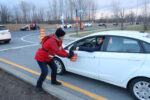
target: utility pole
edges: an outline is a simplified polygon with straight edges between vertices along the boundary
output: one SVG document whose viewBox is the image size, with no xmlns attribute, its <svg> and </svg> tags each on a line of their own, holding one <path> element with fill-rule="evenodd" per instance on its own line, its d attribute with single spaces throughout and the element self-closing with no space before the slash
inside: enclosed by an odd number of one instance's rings
<svg viewBox="0 0 150 100">
<path fill-rule="evenodd" d="M 62 9 L 61 14 L 62 12 L 61 16 L 62 26 L 63 31 L 64 29 L 64 0 L 61 1 L 62 7 L 61 11 Z"/>
</svg>

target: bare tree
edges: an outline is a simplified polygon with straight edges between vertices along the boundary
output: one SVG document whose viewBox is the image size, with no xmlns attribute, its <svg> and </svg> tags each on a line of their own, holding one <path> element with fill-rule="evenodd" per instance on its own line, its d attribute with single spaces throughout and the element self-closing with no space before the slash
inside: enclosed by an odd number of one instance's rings
<svg viewBox="0 0 150 100">
<path fill-rule="evenodd" d="M 28 2 L 22 1 L 20 2 L 20 6 L 23 16 L 23 22 L 26 23 L 30 21 L 30 9 L 31 11 L 30 4 Z"/>
<path fill-rule="evenodd" d="M 119 1 L 117 2 L 113 0 L 112 5 L 112 7 L 114 15 L 115 18 L 117 23 L 118 23 L 120 19 L 121 25 L 121 30 L 123 30 L 124 24 L 125 12 L 125 8 L 122 8 L 118 5 L 120 5 Z"/>
<path fill-rule="evenodd" d="M 58 20 L 58 0 L 48 0 L 49 8 L 49 12 L 48 10 L 49 14 L 47 14 L 49 20 L 56 20 L 54 21 Z"/>
<path fill-rule="evenodd" d="M 1 23 L 3 24 L 7 24 L 10 16 L 8 7 L 4 4 L 0 4 L 0 15 Z"/>
<path fill-rule="evenodd" d="M 50 23 L 50 22 L 52 19 L 52 14 L 53 16 L 52 11 L 52 4 L 50 0 L 48 0 L 49 10 L 48 8 L 47 15 L 47 19 L 49 23 Z"/>
<path fill-rule="evenodd" d="M 40 8 L 38 13 L 38 17 L 40 22 L 44 22 L 44 20 L 45 12 L 43 8 Z"/>
<path fill-rule="evenodd" d="M 132 11 L 130 11 L 129 18 L 131 20 L 128 20 L 132 23 L 130 24 L 134 24 L 135 18 L 135 13 Z"/>
<path fill-rule="evenodd" d="M 34 5 L 32 5 L 32 15 L 31 20 L 33 23 L 37 23 L 37 13 L 36 6 Z"/>
<path fill-rule="evenodd" d="M 14 18 L 16 22 L 17 25 L 20 21 L 20 18 L 19 7 L 18 5 L 14 5 L 13 9 L 14 11 Z"/>
<path fill-rule="evenodd" d="M 91 0 L 93 1 L 91 5 L 92 5 L 92 14 L 91 12 L 92 16 L 92 20 L 94 21 L 96 12 L 97 10 L 97 5 L 95 1 L 96 0 Z"/>
<path fill-rule="evenodd" d="M 70 15 L 70 19 L 73 20 L 73 16 L 75 11 L 73 8 L 73 0 L 69 0 L 69 7 Z"/>
<path fill-rule="evenodd" d="M 120 10 L 120 16 L 121 26 L 121 30 L 125 29 L 124 28 L 123 25 L 124 27 L 124 23 L 125 13 L 125 9 L 121 9 L 123 10 Z"/>
<path fill-rule="evenodd" d="M 53 19 L 56 20 L 58 19 L 57 14 L 57 0 L 52 0 L 52 7 Z"/>
<path fill-rule="evenodd" d="M 147 30 L 148 22 L 147 23 L 148 19 L 148 14 L 147 7 L 148 1 L 146 0 L 142 1 L 144 2 L 143 14 L 143 18 L 144 30 Z"/>
<path fill-rule="evenodd" d="M 112 9 L 114 16 L 115 23 L 116 21 L 118 24 L 119 14 L 119 6 L 118 2 L 116 2 L 113 0 L 112 3 Z"/>
</svg>

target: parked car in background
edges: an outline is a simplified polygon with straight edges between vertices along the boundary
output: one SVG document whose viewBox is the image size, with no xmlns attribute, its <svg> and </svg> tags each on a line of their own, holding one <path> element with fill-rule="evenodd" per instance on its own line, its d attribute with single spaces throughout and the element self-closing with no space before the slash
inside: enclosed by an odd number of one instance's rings
<svg viewBox="0 0 150 100">
<path fill-rule="evenodd" d="M 34 24 L 30 24 L 30 30 L 39 30 L 40 29 L 39 25 L 36 24 L 34 28 Z M 28 30 L 28 25 L 26 25 L 20 28 L 21 31 L 25 31 Z"/>
<path fill-rule="evenodd" d="M 118 23 L 113 23 L 113 26 L 118 26 Z"/>
<path fill-rule="evenodd" d="M 84 23 L 85 27 L 91 27 L 92 25 L 92 23 L 85 23 L 85 25 Z"/>
<path fill-rule="evenodd" d="M 72 28 L 72 25 L 70 24 L 64 24 L 64 27 L 63 25 L 59 25 L 59 28 L 67 28 L 65 29 L 69 28 Z"/>
<path fill-rule="evenodd" d="M 105 26 L 105 23 L 99 23 L 98 26 Z"/>
<path fill-rule="evenodd" d="M 136 25 L 139 25 L 140 23 L 141 22 L 136 22 Z"/>
<path fill-rule="evenodd" d="M 9 43 L 11 39 L 11 35 L 9 31 L 5 26 L 1 25 L 0 26 L 0 41 L 2 41 L 6 43 Z"/>
<path fill-rule="evenodd" d="M 78 50 L 73 52 L 79 56 L 77 56 L 77 60 L 76 62 L 72 62 L 68 59 L 56 56 L 54 59 L 57 66 L 57 73 L 60 74 L 64 73 L 66 71 L 85 76 L 91 78 L 99 80 L 112 84 L 128 89 L 131 94 L 137 99 L 135 100 L 150 100 L 150 34 L 133 31 L 103 31 L 105 32 L 100 32 L 89 35 L 77 40 L 76 40 L 69 44 L 64 47 L 68 52 L 70 48 L 75 45 L 76 47 L 79 46 L 90 47 L 92 48 L 96 46 L 99 37 L 103 37 L 105 38 L 101 48 L 100 47 L 99 51 L 91 52 L 82 51 Z"/>
<path fill-rule="evenodd" d="M 72 25 L 70 24 L 66 24 L 65 23 L 64 28 L 72 28 Z"/>
</svg>

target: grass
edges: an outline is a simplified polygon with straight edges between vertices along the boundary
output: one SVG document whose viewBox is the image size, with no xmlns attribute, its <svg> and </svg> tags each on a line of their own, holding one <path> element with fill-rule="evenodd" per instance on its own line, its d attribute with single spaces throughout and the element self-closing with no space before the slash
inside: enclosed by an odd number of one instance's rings
<svg viewBox="0 0 150 100">
<path fill-rule="evenodd" d="M 21 27 L 25 26 L 26 25 L 28 24 L 3 24 L 6 28 L 7 26 L 7 30 L 8 29 L 11 31 L 19 31 Z M 56 29 L 56 25 L 58 24 L 36 24 L 39 25 L 41 29 Z"/>
<path fill-rule="evenodd" d="M 144 25 L 143 27 L 143 25 L 137 25 L 135 26 L 131 26 L 125 27 L 125 30 L 138 31 L 144 31 Z M 150 33 L 150 24 L 148 27 L 148 30 L 145 31 L 146 32 Z"/>
<path fill-rule="evenodd" d="M 135 31 L 144 31 L 144 26 L 143 25 L 139 25 L 133 26 L 134 25 L 130 26 L 132 25 L 125 27 L 124 26 L 124 30 Z M 71 37 L 83 37 L 93 33 L 94 32 L 89 32 L 85 33 L 76 35 L 72 35 Z M 106 29 L 105 31 L 118 30 L 122 30 L 119 28 L 114 28 L 110 29 Z M 150 33 L 150 24 L 148 27 L 148 28 L 149 29 L 144 32 Z M 102 32 L 102 30 L 96 30 L 98 31 L 94 31 L 97 32 Z M 88 31 L 89 31 L 89 30 L 88 29 Z M 103 29 L 103 31 L 104 31 L 104 30 Z"/>
<path fill-rule="evenodd" d="M 83 34 L 78 33 L 78 35 L 71 35 L 71 37 L 83 37 L 93 33 L 93 32 L 89 32 L 88 31 L 92 31 L 90 30 L 86 31 L 88 32 L 87 33 L 81 33 Z M 98 30 L 94 31 L 94 34 L 96 32 L 108 31 L 115 30 L 119 30 L 119 28 L 114 28 L 112 29 L 101 30 L 97 29 Z"/>
</svg>

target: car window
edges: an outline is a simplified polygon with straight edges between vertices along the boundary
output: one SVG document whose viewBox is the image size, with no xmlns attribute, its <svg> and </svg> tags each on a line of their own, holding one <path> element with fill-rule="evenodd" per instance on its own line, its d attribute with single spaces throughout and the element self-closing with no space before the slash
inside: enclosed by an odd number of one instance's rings
<svg viewBox="0 0 150 100">
<path fill-rule="evenodd" d="M 150 44 L 149 44 L 145 42 L 143 42 L 144 48 L 147 53 L 150 53 Z"/>
<path fill-rule="evenodd" d="M 150 38 L 150 34 L 149 34 L 145 37 Z"/>
<path fill-rule="evenodd" d="M 0 30 L 6 30 L 8 29 L 4 26 L 0 26 Z"/>
<path fill-rule="evenodd" d="M 95 47 L 96 45 L 96 37 L 90 37 L 92 38 L 87 38 L 77 42 L 76 45 L 79 46 L 91 47 Z"/>
<path fill-rule="evenodd" d="M 108 45 L 106 49 L 106 51 L 119 52 L 136 52 L 134 53 L 139 52 L 140 52 L 140 48 L 139 44 L 137 40 L 131 39 L 120 37 L 110 37 L 109 42 L 108 40 Z"/>
</svg>

